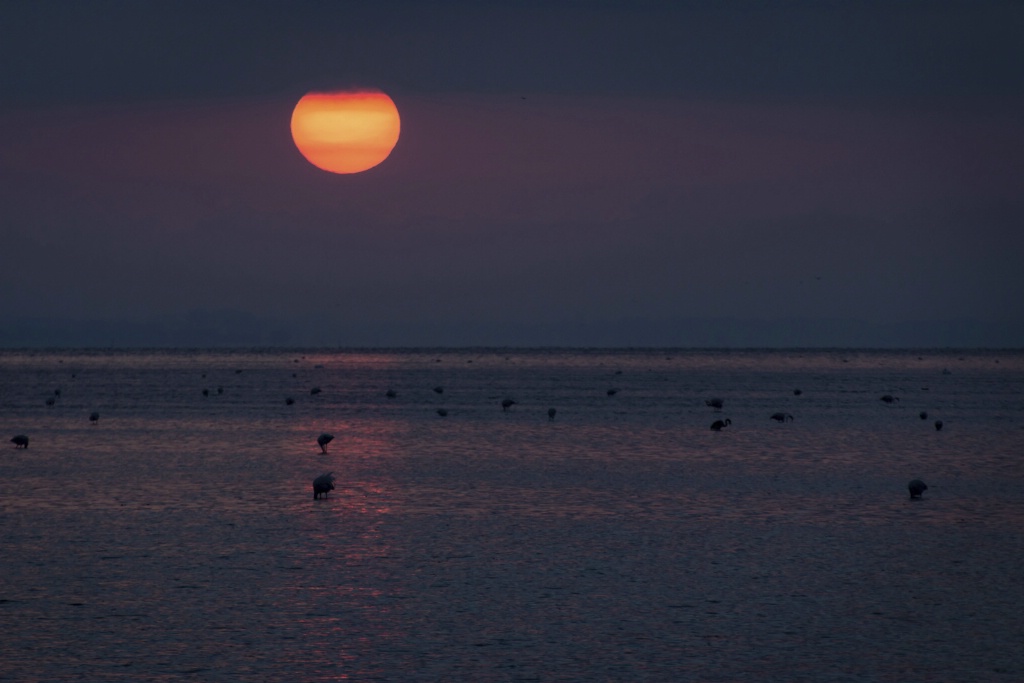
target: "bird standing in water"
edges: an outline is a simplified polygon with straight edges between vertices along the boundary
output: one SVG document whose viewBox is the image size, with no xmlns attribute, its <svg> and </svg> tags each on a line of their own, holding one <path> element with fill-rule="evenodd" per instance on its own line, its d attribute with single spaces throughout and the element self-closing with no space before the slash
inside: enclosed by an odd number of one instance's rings
<svg viewBox="0 0 1024 683">
<path fill-rule="evenodd" d="M 928 487 L 924 482 L 918 479 L 914 479 L 908 483 L 908 488 L 911 499 L 917 498 L 921 498 L 923 493 Z"/>
<path fill-rule="evenodd" d="M 326 498 L 329 491 L 335 489 L 335 478 L 332 472 L 329 472 L 316 477 L 313 481 L 314 500 L 317 500 L 322 495 Z"/>
<path fill-rule="evenodd" d="M 711 424 L 710 429 L 714 431 L 721 431 L 722 429 L 731 425 L 731 420 L 727 418 L 723 421 L 721 420 L 717 420 Z"/>
<path fill-rule="evenodd" d="M 322 453 L 326 453 L 326 445 L 334 439 L 334 435 L 327 433 L 321 433 L 317 438 L 317 444 L 321 447 Z"/>
</svg>

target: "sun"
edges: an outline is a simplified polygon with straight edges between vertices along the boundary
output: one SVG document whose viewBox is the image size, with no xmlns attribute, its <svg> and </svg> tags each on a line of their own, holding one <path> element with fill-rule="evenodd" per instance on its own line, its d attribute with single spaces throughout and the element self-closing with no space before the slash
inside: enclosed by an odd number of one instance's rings
<svg viewBox="0 0 1024 683">
<path fill-rule="evenodd" d="M 300 98 L 293 111 L 291 121 L 291 133 L 296 147 L 309 162 L 321 169 L 338 174 L 350 174 L 362 172 L 378 165 L 388 157 L 398 141 L 400 130 L 400 117 L 396 106 L 389 96 L 381 92 L 358 91 L 354 92 L 311 92 Z"/>
</svg>

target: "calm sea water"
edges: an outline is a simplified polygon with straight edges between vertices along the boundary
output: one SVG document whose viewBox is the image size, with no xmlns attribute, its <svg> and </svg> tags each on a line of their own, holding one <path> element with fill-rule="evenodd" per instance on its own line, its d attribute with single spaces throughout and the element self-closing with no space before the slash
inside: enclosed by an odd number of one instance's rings
<svg viewBox="0 0 1024 683">
<path fill-rule="evenodd" d="M 1024 351 L 566 351 L 562 350 L 262 351 L 0 351 L 0 681 L 450 681 L 1021 681 L 1024 669 Z M 311 480 L 333 470 L 339 487 L 325 500 L 313 501 Z M 918 476 L 930 486 L 921 501 L 910 501 L 905 484 Z M 314 440 L 323 431 L 336 435 L 323 455 Z M 15 433 L 30 436 L 28 450 L 7 442 Z M 777 410 L 795 416 L 783 424 L 768 419 Z M 732 425 L 716 433 L 708 425 L 727 417 Z M 724 399 L 722 411 L 704 405 L 711 396 Z"/>
</svg>

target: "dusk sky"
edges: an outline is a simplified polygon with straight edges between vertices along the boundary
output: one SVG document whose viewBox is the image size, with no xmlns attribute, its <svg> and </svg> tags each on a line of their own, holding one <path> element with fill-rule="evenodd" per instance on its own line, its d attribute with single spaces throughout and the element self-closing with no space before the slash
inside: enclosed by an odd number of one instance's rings
<svg viewBox="0 0 1024 683">
<path fill-rule="evenodd" d="M 3 2 L 0 10 L 0 346 L 221 345 L 1024 346 L 1024 4 L 1017 2 L 845 2 L 815 1 L 661 2 Z M 288 129 L 292 109 L 305 92 L 361 88 L 390 94 L 401 114 L 401 136 L 389 159 L 364 173 L 337 176 L 314 167 L 296 149 Z"/>
</svg>

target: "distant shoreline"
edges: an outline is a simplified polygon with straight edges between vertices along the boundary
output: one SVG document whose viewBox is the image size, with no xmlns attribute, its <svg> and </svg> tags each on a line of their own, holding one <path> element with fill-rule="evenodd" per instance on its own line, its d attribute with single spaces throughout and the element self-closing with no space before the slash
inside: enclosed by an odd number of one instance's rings
<svg viewBox="0 0 1024 683">
<path fill-rule="evenodd" d="M 9 316 L 0 320 L 0 348 L 296 348 L 421 349 L 442 348 L 769 349 L 1024 349 L 1024 321 L 933 320 L 929 321 L 875 322 L 852 319 L 747 319 L 732 318 L 626 319 L 601 321 L 519 322 L 440 320 L 403 322 L 349 321 L 341 317 L 321 319 L 303 316 L 285 320 L 234 311 L 203 311 L 157 319 L 59 319 L 30 316 Z"/>
</svg>

